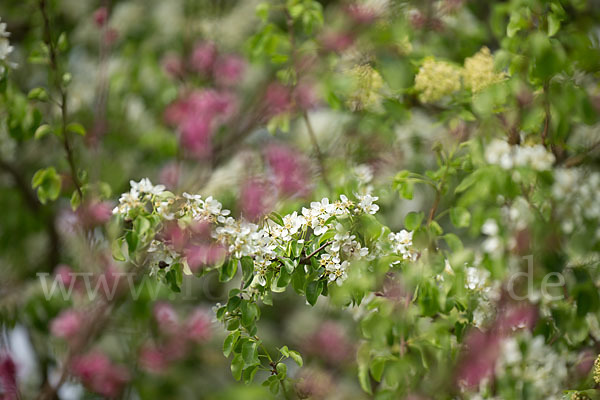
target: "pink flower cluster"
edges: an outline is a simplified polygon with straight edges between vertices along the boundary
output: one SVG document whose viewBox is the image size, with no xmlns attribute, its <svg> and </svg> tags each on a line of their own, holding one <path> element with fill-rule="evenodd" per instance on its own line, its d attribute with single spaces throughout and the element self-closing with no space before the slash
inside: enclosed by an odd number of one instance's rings
<svg viewBox="0 0 600 400">
<path fill-rule="evenodd" d="M 300 82 L 295 88 L 291 88 L 274 81 L 267 88 L 264 96 L 265 114 L 267 119 L 280 114 L 289 113 L 298 111 L 311 109 L 317 106 L 319 101 L 313 84 L 306 82 Z"/>
<path fill-rule="evenodd" d="M 266 159 L 274 178 L 275 184 L 280 193 L 288 196 L 299 195 L 303 196 L 309 193 L 309 181 L 308 179 L 310 167 L 306 159 L 303 158 L 298 151 L 284 145 L 278 144 L 272 144 L 267 147 L 265 154 Z"/>
<path fill-rule="evenodd" d="M 533 306 L 528 304 L 526 305 L 512 305 L 504 308 L 492 326 L 488 331 L 482 331 L 475 329 L 469 332 L 465 339 L 464 351 L 460 362 L 456 379 L 457 383 L 464 387 L 476 387 L 482 380 L 493 376 L 496 362 L 500 354 L 502 340 L 513 334 L 516 330 L 521 329 L 532 330 L 536 323 L 538 314 L 537 309 Z"/>
<path fill-rule="evenodd" d="M 125 367 L 115 364 L 104 354 L 98 351 L 93 351 L 84 355 L 78 356 L 73 359 L 71 363 L 71 372 L 82 381 L 84 385 L 92 391 L 109 398 L 115 398 L 120 394 L 124 386 L 130 379 L 129 371 Z"/>
<path fill-rule="evenodd" d="M 226 252 L 225 247 L 221 244 L 215 243 L 211 236 L 212 228 L 209 223 L 199 222 L 183 229 L 175 223 L 167 224 L 159 236 L 162 241 L 170 244 L 173 249 L 180 253 L 185 254 L 190 269 L 194 272 L 203 267 L 217 264 L 224 259 Z"/>
<path fill-rule="evenodd" d="M 176 78 L 183 78 L 187 70 L 192 73 L 198 73 L 201 77 L 212 79 L 217 86 L 231 87 L 240 83 L 246 70 L 246 63 L 244 59 L 236 54 L 228 53 L 221 54 L 214 42 L 205 41 L 196 44 L 187 62 L 175 53 L 169 53 L 163 58 L 162 63 L 164 69 L 169 76 Z"/>
<path fill-rule="evenodd" d="M 62 312 L 55 318 L 51 321 L 50 330 L 52 334 L 56 337 L 64 339 L 73 339 L 79 331 L 83 323 L 83 315 L 77 311 L 69 309 Z"/>
<path fill-rule="evenodd" d="M 304 346 L 309 353 L 318 356 L 330 365 L 337 365 L 346 361 L 350 360 L 354 352 L 354 347 L 349 338 L 343 326 L 333 321 L 325 321 L 313 334 L 309 336 Z"/>
<path fill-rule="evenodd" d="M 160 302 L 155 304 L 154 311 L 154 317 L 164 340 L 157 344 L 149 342 L 143 345 L 140 350 L 139 357 L 140 363 L 146 371 L 154 373 L 161 373 L 172 363 L 185 357 L 188 348 L 191 343 L 200 343 L 208 341 L 211 337 L 212 333 L 212 323 L 210 314 L 206 310 L 198 308 L 194 310 L 185 320 L 181 321 L 175 309 L 168 303 Z"/>
<path fill-rule="evenodd" d="M 272 187 L 267 180 L 256 177 L 251 177 L 242 183 L 240 194 L 240 205 L 243 216 L 249 220 L 256 221 L 272 210 L 276 199 Z"/>
<path fill-rule="evenodd" d="M 0 353 L 0 389 L 3 389 L 0 392 L 0 398 L 4 400 L 15 400 L 19 398 L 17 384 L 17 380 L 16 376 L 17 370 L 16 366 L 11 356 L 7 353 Z"/>
<path fill-rule="evenodd" d="M 212 136 L 219 125 L 226 123 L 236 110 L 236 98 L 230 93 L 213 89 L 199 89 L 191 92 L 169 105 L 165 112 L 165 118 L 168 123 L 178 128 L 182 147 L 187 150 L 189 154 L 197 158 L 206 158 L 212 154 Z"/>
<path fill-rule="evenodd" d="M 278 198 L 288 196 L 307 196 L 310 192 L 310 185 L 309 180 L 310 166 L 307 159 L 302 156 L 297 150 L 282 144 L 272 144 L 267 146 L 264 155 L 268 170 L 265 176 L 252 176 L 242 182 L 240 190 L 240 207 L 243 215 L 246 219 L 255 221 L 272 210 Z"/>
<path fill-rule="evenodd" d="M 225 86 L 232 86 L 238 83 L 242 78 L 246 68 L 246 63 L 240 56 L 233 54 L 220 54 L 215 44 L 211 42 L 201 42 L 196 45 L 190 58 L 190 66 L 192 70 L 204 76 L 212 76 L 217 84 Z"/>
</svg>

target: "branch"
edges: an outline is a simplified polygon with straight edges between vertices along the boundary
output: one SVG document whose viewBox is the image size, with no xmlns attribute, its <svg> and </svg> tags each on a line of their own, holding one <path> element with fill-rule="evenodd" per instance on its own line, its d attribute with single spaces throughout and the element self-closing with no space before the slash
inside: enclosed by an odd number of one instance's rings
<svg viewBox="0 0 600 400">
<path fill-rule="evenodd" d="M 331 241 L 327 241 L 318 248 L 312 252 L 308 255 L 300 259 L 299 263 L 302 264 L 309 264 L 311 258 L 322 250 L 327 246 L 331 244 L 332 243 Z"/>
<path fill-rule="evenodd" d="M 50 65 L 54 75 L 54 83 L 61 96 L 60 108 L 61 116 L 61 129 L 63 136 L 63 145 L 67 155 L 67 160 L 69 164 L 73 182 L 79 195 L 81 200 L 83 200 L 83 193 L 81 188 L 81 184 L 78 177 L 71 145 L 69 141 L 69 136 L 67 130 L 67 93 L 61 82 L 61 78 L 58 63 L 57 53 L 52 39 L 51 32 L 50 21 L 47 10 L 47 0 L 40 0 L 40 9 L 44 24 L 44 41 L 48 47 L 49 51 Z"/>
<path fill-rule="evenodd" d="M 304 120 L 306 124 L 308 133 L 312 143 L 313 149 L 317 157 L 318 162 L 323 181 L 329 190 L 332 190 L 332 186 L 328 179 L 325 168 L 325 164 L 323 155 L 318 144 L 316 136 L 309 119 L 308 114 L 305 109 L 302 114 Z"/>
</svg>

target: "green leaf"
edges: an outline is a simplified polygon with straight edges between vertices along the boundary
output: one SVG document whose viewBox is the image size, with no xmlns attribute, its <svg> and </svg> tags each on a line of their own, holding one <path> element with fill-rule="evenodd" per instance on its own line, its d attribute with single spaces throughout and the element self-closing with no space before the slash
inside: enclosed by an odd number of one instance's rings
<svg viewBox="0 0 600 400">
<path fill-rule="evenodd" d="M 113 241 L 111 245 L 111 249 L 113 258 L 118 261 L 125 261 L 126 259 L 123 253 L 122 248 L 124 238 L 118 238 Z"/>
<path fill-rule="evenodd" d="M 468 210 L 462 207 L 455 207 L 450 209 L 450 218 L 452 223 L 455 227 L 460 228 L 468 227 L 470 224 L 471 216 Z"/>
<path fill-rule="evenodd" d="M 235 275 L 237 271 L 238 261 L 239 260 L 232 258 L 227 259 L 219 269 L 219 282 L 227 282 L 231 280 Z"/>
<path fill-rule="evenodd" d="M 37 190 L 38 197 L 41 203 L 45 204 L 47 200 L 56 200 L 60 194 L 62 183 L 63 182 L 53 166 L 48 168 L 39 170 L 34 174 L 32 181 L 32 188 Z"/>
<path fill-rule="evenodd" d="M 38 88 L 31 89 L 28 94 L 28 99 L 33 100 L 43 101 L 47 101 L 49 97 L 47 92 L 44 88 L 40 87 L 36 87 Z"/>
<path fill-rule="evenodd" d="M 385 367 L 385 364 L 387 360 L 384 358 L 375 358 L 371 363 L 370 368 L 370 372 L 375 381 L 380 382 L 382 377 L 383 372 Z"/>
<path fill-rule="evenodd" d="M 255 375 L 259 368 L 259 365 L 255 365 L 244 369 L 242 377 L 245 384 L 250 384 L 253 380 Z"/>
<path fill-rule="evenodd" d="M 74 190 L 71 197 L 70 202 L 72 210 L 74 211 L 78 208 L 81 203 L 81 196 L 79 195 L 79 191 L 75 190 Z"/>
<path fill-rule="evenodd" d="M 404 224 L 406 229 L 412 231 L 416 230 L 421 224 L 422 221 L 424 217 L 424 213 L 422 212 L 411 212 L 406 215 L 406 216 L 404 220 Z"/>
<path fill-rule="evenodd" d="M 322 293 L 323 289 L 323 282 L 321 281 L 312 281 L 307 285 L 306 290 L 306 296 L 307 300 L 311 306 L 315 305 L 320 294 Z"/>
<path fill-rule="evenodd" d="M 279 379 L 285 379 L 287 375 L 287 365 L 281 362 L 277 364 L 276 369 Z"/>
<path fill-rule="evenodd" d="M 296 262 L 290 259 L 284 258 L 286 259 L 282 259 L 282 262 L 286 272 L 291 275 L 294 271 L 296 267 Z"/>
<path fill-rule="evenodd" d="M 72 122 L 74 123 L 69 123 L 66 128 L 68 130 L 67 131 L 71 132 L 84 136 L 86 135 L 86 131 L 84 127 L 80 123 Z"/>
<path fill-rule="evenodd" d="M 460 184 L 456 187 L 455 192 L 456 193 L 458 193 L 462 192 L 470 187 L 478 181 L 483 173 L 482 170 L 477 170 L 472 173 L 463 179 Z"/>
<path fill-rule="evenodd" d="M 548 37 L 554 36 L 558 31 L 560 28 L 561 24 L 560 20 L 558 16 L 552 13 L 548 15 Z"/>
<path fill-rule="evenodd" d="M 302 367 L 303 365 L 303 361 L 302 357 L 299 352 L 292 350 L 290 350 L 289 353 L 289 357 L 293 359 L 298 365 L 298 366 Z"/>
<path fill-rule="evenodd" d="M 149 220 L 143 216 L 139 215 L 141 216 L 136 217 L 133 223 L 133 228 L 136 233 L 137 233 L 138 237 L 142 237 L 151 227 L 151 224 Z"/>
<path fill-rule="evenodd" d="M 34 134 L 34 138 L 35 140 L 39 140 L 46 136 L 53 131 L 51 126 L 47 124 L 44 124 L 39 126 L 36 130 Z"/>
<path fill-rule="evenodd" d="M 245 300 L 243 300 L 240 305 L 242 316 L 242 325 L 247 328 L 251 326 L 257 318 L 259 313 L 258 307 L 255 303 L 251 303 Z"/>
<path fill-rule="evenodd" d="M 226 338 L 223 345 L 223 353 L 225 357 L 229 357 L 232 351 L 240 336 L 240 331 L 235 331 L 231 333 L 226 337 Z"/>
<path fill-rule="evenodd" d="M 62 32 L 59 36 L 58 40 L 57 41 L 57 48 L 60 50 L 58 51 L 65 52 L 68 48 L 68 42 L 67 37 L 65 32 Z"/>
<path fill-rule="evenodd" d="M 287 346 L 284 346 L 279 349 L 279 350 L 281 354 L 285 357 L 290 357 L 290 355 L 289 350 Z"/>
<path fill-rule="evenodd" d="M 260 2 L 256 7 L 256 15 L 264 22 L 266 22 L 268 18 L 270 6 L 268 2 Z"/>
<path fill-rule="evenodd" d="M 240 262 L 242 270 L 242 277 L 244 284 L 244 288 L 248 287 L 252 281 L 253 275 L 254 266 L 254 262 L 252 258 L 248 256 L 245 256 L 240 259 Z"/>
<path fill-rule="evenodd" d="M 257 347 L 258 343 L 253 341 L 247 341 L 242 347 L 242 357 L 244 362 L 244 366 L 246 367 L 258 364 L 259 363 L 258 352 Z"/>
<path fill-rule="evenodd" d="M 358 374 L 359 382 L 362 389 L 367 393 L 372 394 L 371 383 L 369 373 L 370 349 L 368 342 L 363 342 L 359 347 L 357 352 Z"/>
<path fill-rule="evenodd" d="M 450 233 L 443 235 L 442 237 L 452 252 L 456 252 L 461 250 L 463 249 L 463 245 L 460 239 L 457 235 Z"/>
<path fill-rule="evenodd" d="M 231 365 L 231 371 L 233 376 L 235 380 L 239 381 L 241 379 L 244 366 L 244 361 L 241 354 L 236 354 L 233 359 Z"/>
</svg>

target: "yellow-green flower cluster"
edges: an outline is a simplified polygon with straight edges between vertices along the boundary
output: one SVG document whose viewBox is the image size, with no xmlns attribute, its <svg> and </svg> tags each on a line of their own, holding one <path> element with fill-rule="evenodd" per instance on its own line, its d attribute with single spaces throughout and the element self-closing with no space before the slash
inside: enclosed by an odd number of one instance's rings
<svg viewBox="0 0 600 400">
<path fill-rule="evenodd" d="M 499 73 L 494 71 L 494 58 L 487 47 L 482 47 L 481 50 L 471 57 L 465 59 L 463 72 L 463 78 L 466 88 L 471 89 L 473 93 L 475 93 L 493 84 L 501 81 L 505 79 L 505 73 Z"/>
<path fill-rule="evenodd" d="M 600 354 L 596 359 L 594 363 L 592 372 L 594 381 L 598 384 L 600 384 Z"/>
<path fill-rule="evenodd" d="M 348 101 L 350 108 L 354 110 L 369 108 L 377 105 L 381 99 L 381 94 L 380 92 L 383 87 L 383 80 L 380 74 L 368 64 L 361 65 L 357 65 L 350 70 L 349 74 L 354 84 L 354 89 Z"/>
<path fill-rule="evenodd" d="M 419 98 L 422 102 L 427 103 L 435 102 L 441 98 L 454 92 L 460 89 L 460 79 L 461 73 L 459 68 L 448 62 L 442 61 L 436 61 L 433 57 L 425 59 L 415 78 L 415 88 L 419 93 Z"/>
<path fill-rule="evenodd" d="M 582 392 L 575 392 L 571 394 L 570 400 L 590 400 L 590 397 L 586 394 Z"/>
</svg>

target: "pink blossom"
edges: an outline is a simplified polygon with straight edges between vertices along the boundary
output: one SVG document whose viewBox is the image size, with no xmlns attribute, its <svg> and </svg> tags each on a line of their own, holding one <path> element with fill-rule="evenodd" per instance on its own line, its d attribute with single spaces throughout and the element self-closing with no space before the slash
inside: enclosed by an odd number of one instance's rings
<svg viewBox="0 0 600 400">
<path fill-rule="evenodd" d="M 125 384 L 130 378 L 129 372 L 122 366 L 113 364 L 105 354 L 95 351 L 74 358 L 71 364 L 71 368 L 74 375 L 80 378 L 83 383 L 91 390 L 97 393 L 110 398 L 118 396 Z"/>
<path fill-rule="evenodd" d="M 330 321 L 326 321 L 321 325 L 317 331 L 310 336 L 306 344 L 308 351 L 320 357 L 329 364 L 336 365 L 349 359 L 354 351 L 353 346 L 348 337 L 343 326 L 337 323 Z"/>
<path fill-rule="evenodd" d="M 266 154 L 267 161 L 273 173 L 277 187 L 284 195 L 306 195 L 309 191 L 309 186 L 307 172 L 309 168 L 306 160 L 301 157 L 298 152 L 286 146 L 277 144 L 273 144 L 267 147 Z"/>
<path fill-rule="evenodd" d="M 292 102 L 290 90 L 289 88 L 279 83 L 271 83 L 266 90 L 264 101 L 265 101 L 266 111 L 267 117 L 271 117 L 282 113 L 292 111 Z"/>
<path fill-rule="evenodd" d="M 165 112 L 165 118 L 168 123 L 178 127 L 181 135 L 181 144 L 190 154 L 198 158 L 207 158 L 211 153 L 212 143 L 212 137 L 214 130 L 218 125 L 226 122 L 235 111 L 236 107 L 235 99 L 231 94 L 214 90 L 197 90 L 171 104 Z"/>
<path fill-rule="evenodd" d="M 578 359 L 575 365 L 575 370 L 579 376 L 583 377 L 589 374 L 593 366 L 594 362 L 596 358 L 596 352 L 592 349 L 587 349 L 579 354 Z"/>
<path fill-rule="evenodd" d="M 493 376 L 496 361 L 500 353 L 500 336 L 495 334 L 485 333 L 476 329 L 472 329 L 467 335 L 465 339 L 464 350 L 463 356 L 458 366 L 457 381 L 462 387 L 475 387 L 484 379 Z"/>
<path fill-rule="evenodd" d="M 63 283 L 64 286 L 66 287 L 70 286 L 71 282 L 75 279 L 72 269 L 67 265 L 65 264 L 60 264 L 55 268 L 54 273 L 58 280 Z"/>
<path fill-rule="evenodd" d="M 70 339 L 74 337 L 80 330 L 83 322 L 83 318 L 81 314 L 74 310 L 65 310 L 56 317 L 51 322 L 50 330 L 53 335 L 59 338 Z"/>
<path fill-rule="evenodd" d="M 112 216 L 113 205 L 109 202 L 105 201 L 93 201 L 83 205 L 76 211 L 81 224 L 86 228 L 90 228 L 96 226 L 101 225 L 109 221 Z"/>
<path fill-rule="evenodd" d="M 212 153 L 212 128 L 210 120 L 201 118 L 190 118 L 183 122 L 180 128 L 181 132 L 181 140 L 183 147 L 187 149 L 189 153 L 198 158 L 206 158 Z"/>
<path fill-rule="evenodd" d="M 224 86 L 231 86 L 238 83 L 242 79 L 246 66 L 245 60 L 238 56 L 233 54 L 229 54 L 218 58 L 214 67 L 214 76 L 217 83 Z"/>
<path fill-rule="evenodd" d="M 180 174 L 180 168 L 177 162 L 170 162 L 164 166 L 161 170 L 159 174 L 159 179 L 160 183 L 164 185 L 170 189 L 175 189 L 178 185 Z"/>
<path fill-rule="evenodd" d="M 9 354 L 5 353 L 0 353 L 0 386 L 3 390 L 3 395 L 2 399 L 7 400 L 14 400 L 18 399 L 18 394 L 17 381 L 16 377 L 17 369 L 15 364 L 12 358 Z"/>
<path fill-rule="evenodd" d="M 185 325 L 186 326 L 184 334 L 188 339 L 193 341 L 200 342 L 206 341 L 210 339 L 212 332 L 212 326 L 211 317 L 207 311 L 203 309 L 195 309 L 192 313 L 188 318 Z"/>
<path fill-rule="evenodd" d="M 142 346 L 139 356 L 139 361 L 142 368 L 147 371 L 153 373 L 158 374 L 164 372 L 167 368 L 169 363 L 165 354 L 163 350 L 155 346 L 149 344 Z"/>
<path fill-rule="evenodd" d="M 240 195 L 240 203 L 243 215 L 249 220 L 255 221 L 272 210 L 275 199 L 270 186 L 266 181 L 258 178 L 251 178 L 243 182 Z"/>
<path fill-rule="evenodd" d="M 367 5 L 355 3 L 355 4 L 348 6 L 346 10 L 348 14 L 356 23 L 361 24 L 369 24 L 375 21 L 379 17 L 379 13 L 374 8 Z"/>
<path fill-rule="evenodd" d="M 185 255 L 191 270 L 194 272 L 198 271 L 200 268 L 217 264 L 222 261 L 226 254 L 226 250 L 222 245 L 208 244 L 200 244 L 198 245 L 192 245 L 185 249 Z"/>
<path fill-rule="evenodd" d="M 324 48 L 329 51 L 336 52 L 342 52 L 350 47 L 354 42 L 354 38 L 350 34 L 334 32 L 330 32 L 325 34 L 321 37 L 321 42 Z"/>
<path fill-rule="evenodd" d="M 538 315 L 538 311 L 536 307 L 527 303 L 526 305 L 520 305 L 508 306 L 503 310 L 492 328 L 502 334 L 507 335 L 518 329 L 524 328 L 531 331 L 534 327 L 537 321 Z"/>
<path fill-rule="evenodd" d="M 300 109 L 307 110 L 312 109 L 316 107 L 318 103 L 318 98 L 315 89 L 314 85 L 304 82 L 300 82 L 296 87 L 294 92 L 296 104 Z"/>
<path fill-rule="evenodd" d="M 462 387 L 475 387 L 484 379 L 493 376 L 496 361 L 500 354 L 500 348 L 503 339 L 512 335 L 515 330 L 523 328 L 530 330 L 534 328 L 537 317 L 537 308 L 530 304 L 506 306 L 501 312 L 490 329 L 486 332 L 475 329 L 471 330 L 465 338 L 463 354 L 459 363 L 456 380 Z"/>
<path fill-rule="evenodd" d="M 191 56 L 190 61 L 191 67 L 197 72 L 203 74 L 208 75 L 211 71 L 215 62 L 217 54 L 217 49 L 214 43 L 210 42 L 203 42 L 197 44 L 194 49 Z"/>
<path fill-rule="evenodd" d="M 156 320 L 160 329 L 163 333 L 170 334 L 174 334 L 178 330 L 179 326 L 179 319 L 176 312 L 173 307 L 169 304 L 164 302 L 159 302 L 154 305 L 153 313 Z"/>
<path fill-rule="evenodd" d="M 107 7 L 101 7 L 97 9 L 96 9 L 93 14 L 94 23 L 95 23 L 98 28 L 103 27 L 106 23 L 108 19 L 108 11 Z"/>
</svg>

